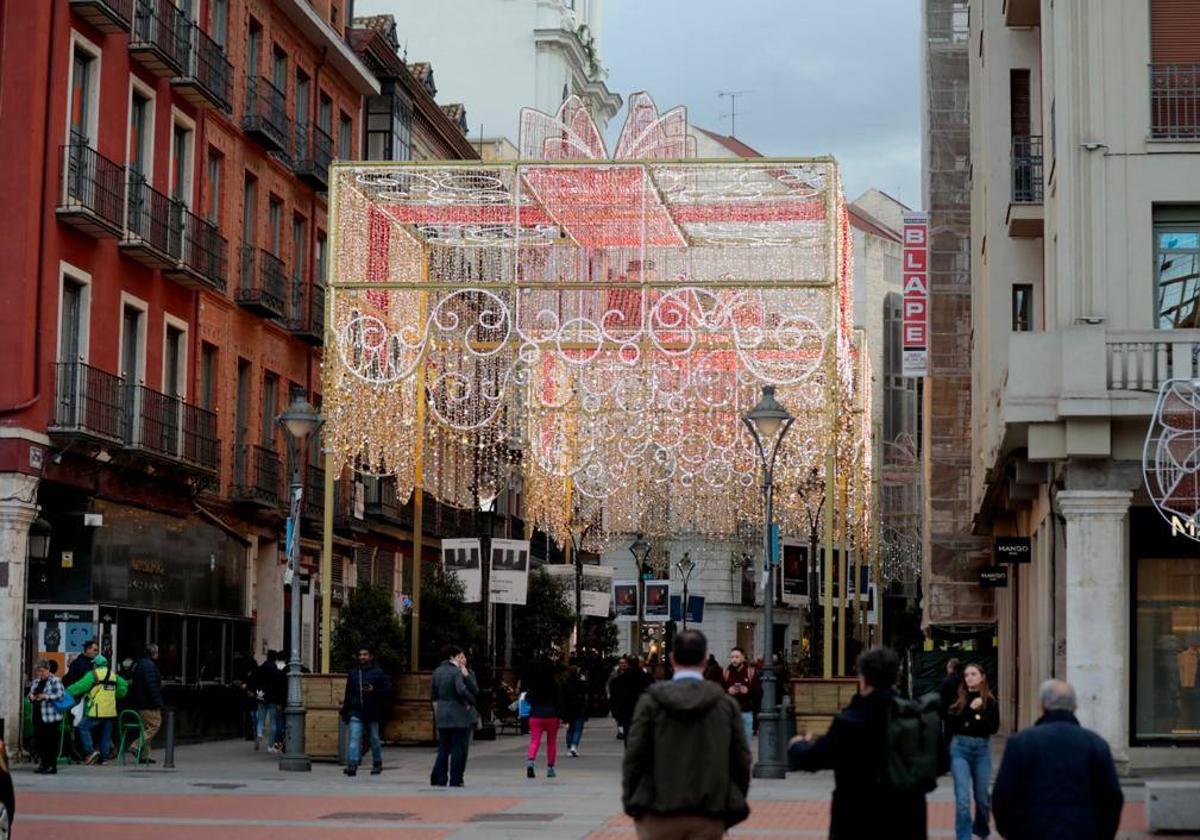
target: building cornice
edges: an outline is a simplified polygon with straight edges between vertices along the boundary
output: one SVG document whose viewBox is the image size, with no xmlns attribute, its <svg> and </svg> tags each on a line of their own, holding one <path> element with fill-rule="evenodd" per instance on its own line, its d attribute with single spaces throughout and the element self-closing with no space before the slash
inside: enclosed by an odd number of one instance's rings
<svg viewBox="0 0 1200 840">
<path fill-rule="evenodd" d="M 380 86 L 378 80 L 332 27 L 321 18 L 313 7 L 305 0 L 276 0 L 277 5 L 289 20 L 316 44 L 326 48 L 329 64 L 352 85 L 357 92 L 364 95 L 380 94 Z"/>
<path fill-rule="evenodd" d="M 608 112 L 608 118 L 614 116 L 620 109 L 623 103 L 622 97 L 608 89 L 604 81 L 591 78 L 588 73 L 589 60 L 582 43 L 577 34 L 569 30 L 559 29 L 538 29 L 534 30 L 535 46 L 540 49 L 554 49 L 564 54 L 575 69 L 580 82 L 580 92 L 583 96 L 596 102 Z"/>
</svg>

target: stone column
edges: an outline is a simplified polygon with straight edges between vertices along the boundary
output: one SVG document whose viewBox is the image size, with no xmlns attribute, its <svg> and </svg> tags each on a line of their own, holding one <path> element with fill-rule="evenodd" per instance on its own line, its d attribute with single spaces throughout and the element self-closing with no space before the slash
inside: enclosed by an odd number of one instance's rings
<svg viewBox="0 0 1200 840">
<path fill-rule="evenodd" d="M 1129 576 L 1127 518 L 1132 492 L 1123 490 L 1068 490 L 1057 493 L 1056 506 L 1066 521 L 1066 678 L 1074 687 L 1079 701 L 1079 722 L 1105 737 L 1122 772 L 1128 767 L 1129 753 L 1128 719 L 1131 690 L 1129 675 Z"/>
<path fill-rule="evenodd" d="M 25 674 L 23 664 L 26 594 L 28 537 L 30 527 L 37 515 L 36 496 L 38 482 L 36 478 L 18 473 L 0 473 L 0 716 L 4 721 L 3 735 L 11 753 L 18 745 Z"/>
</svg>

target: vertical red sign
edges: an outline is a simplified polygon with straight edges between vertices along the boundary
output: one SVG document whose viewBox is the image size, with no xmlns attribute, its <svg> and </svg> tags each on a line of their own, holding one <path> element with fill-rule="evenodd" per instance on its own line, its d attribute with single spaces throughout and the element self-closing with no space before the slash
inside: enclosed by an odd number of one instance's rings
<svg viewBox="0 0 1200 840">
<path fill-rule="evenodd" d="M 929 302 L 929 273 L 928 214 L 919 212 L 904 213 L 903 224 L 903 250 L 902 254 L 903 286 L 902 315 L 902 343 L 903 349 L 902 372 L 905 377 L 926 377 L 928 372 L 929 330 L 928 306 Z"/>
</svg>

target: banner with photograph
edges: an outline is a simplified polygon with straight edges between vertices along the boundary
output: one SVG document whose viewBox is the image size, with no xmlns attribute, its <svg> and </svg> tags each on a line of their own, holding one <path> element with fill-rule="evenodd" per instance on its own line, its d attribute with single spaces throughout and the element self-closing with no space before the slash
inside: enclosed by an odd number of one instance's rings
<svg viewBox="0 0 1200 840">
<path fill-rule="evenodd" d="M 489 580 L 489 599 L 492 604 L 505 604 L 526 605 L 527 595 L 530 548 L 530 541 L 500 539 L 494 538 L 491 542 L 491 560 Z"/>
<path fill-rule="evenodd" d="M 804 603 L 808 598 L 809 570 L 809 545 L 803 544 L 796 539 L 784 538 L 782 548 L 783 559 L 782 566 L 782 599 L 784 603 L 795 605 Z"/>
<path fill-rule="evenodd" d="M 582 616 L 606 617 L 609 615 L 612 598 L 614 571 L 612 567 L 583 564 L 580 582 L 580 593 Z M 561 581 L 564 589 L 564 599 L 571 611 L 575 612 L 575 566 L 571 564 L 553 564 L 541 567 L 553 577 Z M 636 608 L 634 614 L 636 618 Z"/>
<path fill-rule="evenodd" d="M 644 617 L 647 622 L 665 622 L 670 620 L 670 580 L 649 580 L 644 583 L 644 593 L 645 600 Z"/>
<path fill-rule="evenodd" d="M 638 586 L 636 580 L 614 580 L 612 587 L 614 610 L 617 621 L 633 622 L 637 620 L 638 612 Z"/>
<path fill-rule="evenodd" d="M 442 558 L 444 571 L 457 577 L 464 587 L 464 603 L 479 603 L 482 598 L 482 580 L 480 556 L 481 550 L 479 539 L 443 539 L 442 544 Z"/>
</svg>

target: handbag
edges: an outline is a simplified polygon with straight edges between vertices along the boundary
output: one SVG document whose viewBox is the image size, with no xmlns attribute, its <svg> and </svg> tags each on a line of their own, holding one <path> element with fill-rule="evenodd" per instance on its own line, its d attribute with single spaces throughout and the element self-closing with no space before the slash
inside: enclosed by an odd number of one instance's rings
<svg viewBox="0 0 1200 840">
<path fill-rule="evenodd" d="M 80 699 L 75 697 L 69 692 L 64 692 L 63 696 L 53 702 L 55 707 L 58 711 L 65 712 L 69 711 L 79 703 Z"/>
<path fill-rule="evenodd" d="M 527 692 L 523 692 L 519 695 L 518 702 L 518 716 L 521 718 L 529 718 L 531 713 L 531 707 L 527 698 Z"/>
</svg>

